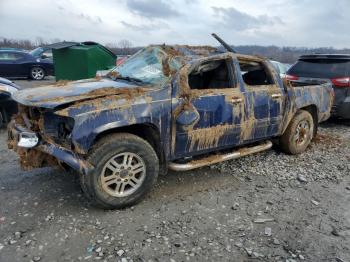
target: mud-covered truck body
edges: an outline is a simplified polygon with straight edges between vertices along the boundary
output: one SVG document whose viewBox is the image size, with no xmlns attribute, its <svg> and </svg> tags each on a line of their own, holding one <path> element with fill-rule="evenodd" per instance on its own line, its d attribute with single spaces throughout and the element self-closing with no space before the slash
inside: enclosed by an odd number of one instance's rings
<svg viewBox="0 0 350 262">
<path fill-rule="evenodd" d="M 164 173 L 169 168 L 173 170 L 187 170 L 265 150 L 273 146 L 269 140 L 278 138 L 280 145 L 285 152 L 295 154 L 304 151 L 316 133 L 318 123 L 329 118 L 333 97 L 332 85 L 326 83 L 322 85 L 294 86 L 283 82 L 271 64 L 264 58 L 219 51 L 210 47 L 168 46 L 163 45 L 144 48 L 112 71 L 106 77 L 70 82 L 60 81 L 53 85 L 25 90 L 15 93 L 13 97 L 19 104 L 19 111 L 9 126 L 9 147 L 18 152 L 22 167 L 28 169 L 51 165 L 66 166 L 78 171 L 84 193 L 96 204 L 105 208 L 119 208 L 136 203 L 150 190 L 159 173 Z"/>
</svg>

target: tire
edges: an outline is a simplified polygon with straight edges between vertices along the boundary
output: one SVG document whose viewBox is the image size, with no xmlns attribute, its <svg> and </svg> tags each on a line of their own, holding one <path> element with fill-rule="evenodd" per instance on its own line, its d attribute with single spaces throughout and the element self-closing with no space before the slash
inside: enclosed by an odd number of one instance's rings
<svg viewBox="0 0 350 262">
<path fill-rule="evenodd" d="M 31 68 L 30 73 L 30 78 L 34 80 L 43 80 L 45 77 L 45 70 L 41 67 L 37 67 L 39 66 Z"/>
<path fill-rule="evenodd" d="M 93 148 L 87 160 L 95 166 L 93 171 L 87 175 L 80 175 L 80 181 L 81 187 L 87 198 L 96 206 L 105 209 L 117 209 L 129 206 L 138 203 L 151 190 L 157 179 L 159 172 L 159 161 L 156 153 L 150 144 L 138 136 L 126 133 L 118 133 L 106 137 L 100 140 Z M 126 159 L 128 163 L 125 163 Z"/>
<path fill-rule="evenodd" d="M 312 116 L 309 112 L 304 110 L 299 110 L 295 115 L 289 124 L 283 135 L 280 138 L 280 145 L 283 151 L 288 154 L 299 154 L 305 151 L 308 146 L 313 138 L 315 127 L 314 121 Z"/>
</svg>

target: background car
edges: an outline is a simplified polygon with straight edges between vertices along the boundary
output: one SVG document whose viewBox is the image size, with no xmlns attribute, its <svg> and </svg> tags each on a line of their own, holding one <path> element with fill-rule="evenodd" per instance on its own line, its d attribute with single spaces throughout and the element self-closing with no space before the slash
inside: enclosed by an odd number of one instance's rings
<svg viewBox="0 0 350 262">
<path fill-rule="evenodd" d="M 281 78 L 284 78 L 286 75 L 287 70 L 289 69 L 291 65 L 272 60 L 269 61 L 273 64 L 273 65 L 277 71 L 280 75 Z"/>
<path fill-rule="evenodd" d="M 338 117 L 346 119 L 350 119 L 350 55 L 320 54 L 314 54 L 312 55 L 303 55 L 298 60 L 287 72 L 287 79 L 292 81 L 303 82 L 314 82 L 316 83 L 324 81 L 330 81 L 332 82 L 335 95 L 335 99 L 332 111 L 332 115 Z"/>
<path fill-rule="evenodd" d="M 42 80 L 45 76 L 49 75 L 53 75 L 54 71 L 53 63 L 52 59 L 47 58 L 35 57 L 31 54 L 26 52 L 14 50 L 0 50 L 0 77 L 16 78 L 21 77 L 29 77 L 35 80 Z"/>
<path fill-rule="evenodd" d="M 22 51 L 27 52 L 27 50 L 19 48 L 7 47 L 1 47 L 0 50 L 9 51 Z"/>
<path fill-rule="evenodd" d="M 12 82 L 10 80 L 3 78 L 0 77 L 0 128 L 10 121 L 12 115 L 17 112 L 17 103 L 11 98 L 12 94 L 21 89 L 20 87 L 16 85 Z"/>
<path fill-rule="evenodd" d="M 37 58 L 46 59 L 53 59 L 52 48 L 48 47 L 37 47 L 29 52 L 31 55 Z"/>
</svg>

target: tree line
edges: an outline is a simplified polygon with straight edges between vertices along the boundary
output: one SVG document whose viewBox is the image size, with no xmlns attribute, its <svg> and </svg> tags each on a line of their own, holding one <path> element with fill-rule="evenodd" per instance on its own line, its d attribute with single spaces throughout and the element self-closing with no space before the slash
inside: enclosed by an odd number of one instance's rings
<svg viewBox="0 0 350 262">
<path fill-rule="evenodd" d="M 321 48 L 286 47 L 270 46 L 246 45 L 242 45 L 238 46 L 233 46 L 236 51 L 243 54 L 260 55 L 268 58 L 274 60 L 286 63 L 293 63 L 297 60 L 299 56 L 305 54 L 320 53 L 335 54 L 333 53 L 344 54 L 350 54 L 350 49 L 336 49 L 331 47 Z M 63 41 L 57 38 L 48 41 L 40 37 L 38 37 L 33 41 L 26 39 L 27 40 L 16 39 L 12 39 L 0 37 L 0 48 L 17 48 L 21 49 L 30 50 L 40 46 L 42 46 Z M 117 55 L 129 55 L 133 54 L 143 47 L 134 47 L 130 40 L 123 39 L 114 43 L 108 43 L 104 45 Z"/>
</svg>

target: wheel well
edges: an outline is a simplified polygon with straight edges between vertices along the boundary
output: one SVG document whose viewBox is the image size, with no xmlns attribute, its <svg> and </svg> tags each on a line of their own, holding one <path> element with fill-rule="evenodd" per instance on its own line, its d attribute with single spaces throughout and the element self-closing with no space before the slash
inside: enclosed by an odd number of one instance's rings
<svg viewBox="0 0 350 262">
<path fill-rule="evenodd" d="M 300 109 L 300 110 L 304 110 L 309 112 L 312 116 L 314 121 L 314 138 L 317 133 L 318 125 L 318 110 L 316 105 L 311 105 L 301 108 Z"/>
<path fill-rule="evenodd" d="M 44 72 L 45 76 L 46 75 L 46 71 L 44 67 L 39 65 L 34 65 L 30 67 L 29 73 L 31 76 L 31 70 L 36 67 L 41 68 Z"/>
<path fill-rule="evenodd" d="M 94 144 L 103 137 L 104 137 L 110 134 L 119 133 L 123 132 L 124 133 L 128 133 L 133 134 L 140 137 L 148 142 L 153 148 L 157 154 L 159 158 L 161 166 L 162 165 L 166 165 L 165 154 L 160 142 L 160 133 L 157 127 L 151 124 L 135 124 L 128 126 L 115 128 L 99 133 L 95 139 L 93 144 Z"/>
</svg>

